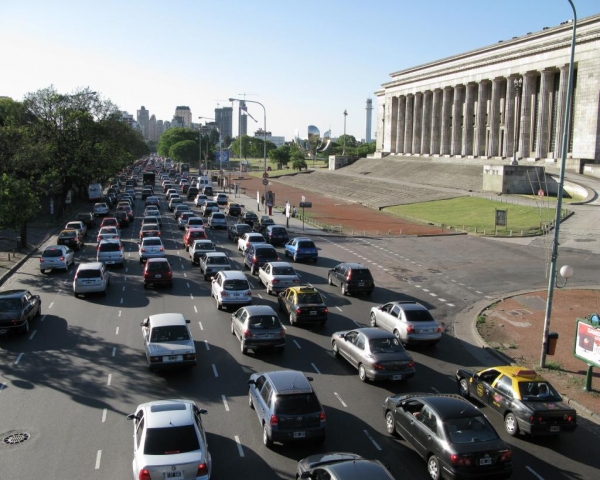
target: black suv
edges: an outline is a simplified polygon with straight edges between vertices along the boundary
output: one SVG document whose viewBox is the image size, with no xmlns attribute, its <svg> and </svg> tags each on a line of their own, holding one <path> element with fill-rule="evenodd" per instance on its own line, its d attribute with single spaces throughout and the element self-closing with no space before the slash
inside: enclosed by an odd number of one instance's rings
<svg viewBox="0 0 600 480">
<path fill-rule="evenodd" d="M 286 228 L 280 225 L 268 225 L 262 233 L 268 243 L 272 245 L 285 245 L 289 240 L 289 235 Z"/>
<path fill-rule="evenodd" d="M 187 196 L 188 200 L 191 200 L 195 198 L 199 193 L 199 189 L 196 187 L 190 186 L 187 191 Z"/>
<path fill-rule="evenodd" d="M 365 293 L 369 296 L 373 291 L 375 287 L 373 278 L 369 269 L 363 265 L 358 263 L 342 263 L 329 270 L 328 277 L 328 281 L 329 285 L 340 285 L 342 295 L 360 293 Z"/>
<path fill-rule="evenodd" d="M 238 223 L 245 223 L 249 225 L 251 228 L 255 224 L 253 223 L 258 222 L 258 217 L 256 213 L 249 211 L 242 213 L 238 220 Z"/>
<path fill-rule="evenodd" d="M 78 213 L 75 219 L 77 221 L 81 221 L 85 224 L 88 229 L 93 228 L 96 226 L 96 221 L 93 213 L 91 212 L 82 212 Z"/>
<path fill-rule="evenodd" d="M 268 226 L 275 225 L 275 221 L 267 215 L 263 216 L 257 221 L 253 224 L 253 231 L 263 234 L 264 234 L 264 231 Z"/>
<path fill-rule="evenodd" d="M 276 249 L 271 245 L 262 243 L 258 244 L 250 243 L 246 248 L 244 255 L 244 263 L 246 267 L 250 269 L 252 275 L 257 274 L 260 267 L 264 266 L 266 263 L 280 260 Z"/>
<path fill-rule="evenodd" d="M 310 382 L 311 378 L 298 371 L 285 370 L 252 374 L 248 382 L 249 386 L 249 404 L 251 408 L 256 409 L 263 432 L 263 444 L 269 448 L 274 441 L 282 442 L 311 440 L 318 444 L 322 443 L 326 437 L 326 418 L 324 410 Z"/>
<path fill-rule="evenodd" d="M 202 193 L 205 195 L 210 196 L 208 197 L 214 196 L 214 192 L 212 186 L 206 186 L 202 189 Z"/>
</svg>

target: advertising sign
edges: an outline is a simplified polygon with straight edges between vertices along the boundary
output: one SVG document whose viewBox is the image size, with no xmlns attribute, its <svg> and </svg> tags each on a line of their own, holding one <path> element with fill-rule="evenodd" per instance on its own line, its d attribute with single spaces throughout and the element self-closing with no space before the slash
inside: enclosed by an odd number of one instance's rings
<svg viewBox="0 0 600 480">
<path fill-rule="evenodd" d="M 229 162 L 230 154 L 229 156 L 230 152 L 228 150 L 225 150 L 221 151 L 216 151 L 215 154 L 216 162 L 217 164 Z M 222 153 L 222 158 L 221 156 Z"/>
<path fill-rule="evenodd" d="M 578 318 L 576 322 L 576 326 L 574 352 L 574 356 L 587 363 L 596 367 L 600 367 L 600 329 L 597 324 L 593 325 L 591 321 L 587 319 Z"/>
</svg>

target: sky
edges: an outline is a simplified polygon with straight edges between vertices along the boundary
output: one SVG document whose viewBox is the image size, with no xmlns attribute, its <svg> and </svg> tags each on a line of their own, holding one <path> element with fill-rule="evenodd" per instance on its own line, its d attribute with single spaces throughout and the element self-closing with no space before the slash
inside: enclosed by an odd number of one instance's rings
<svg viewBox="0 0 600 480">
<path fill-rule="evenodd" d="M 228 98 L 244 98 L 265 105 L 267 130 L 290 141 L 297 130 L 305 139 L 308 125 L 316 125 L 322 133 L 330 129 L 334 138 L 344 133 L 344 113 L 346 109 L 346 133 L 364 140 L 366 129 L 366 99 L 371 97 L 376 108 L 375 91 L 388 81 L 391 73 L 551 27 L 573 17 L 568 0 L 306 0 L 299 2 L 284 0 L 0 0 L 0 43 L 1 47 L 0 94 L 21 101 L 25 95 L 50 86 L 65 94 L 87 87 L 134 115 L 143 104 L 159 120 L 171 120 L 178 105 L 190 106 L 195 123 L 199 116 L 214 117 L 214 108 L 232 105 Z M 600 0 L 574 0 L 579 19 L 600 13 Z M 248 103 L 248 111 L 258 122 L 248 119 L 248 134 L 263 127 L 264 113 L 260 105 Z M 377 111 L 374 107 L 372 135 L 374 139 Z M 234 113 L 233 133 L 237 132 L 237 117 Z"/>
</svg>

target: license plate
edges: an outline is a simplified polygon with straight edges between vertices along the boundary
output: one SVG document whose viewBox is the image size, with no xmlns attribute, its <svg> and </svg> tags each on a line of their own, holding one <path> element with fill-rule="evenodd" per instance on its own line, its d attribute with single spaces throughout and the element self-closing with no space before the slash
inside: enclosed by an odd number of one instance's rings
<svg viewBox="0 0 600 480">
<path fill-rule="evenodd" d="M 107 264 L 114 264 L 115 262 L 111 260 L 108 260 L 104 262 Z"/>
<path fill-rule="evenodd" d="M 310 315 L 317 315 L 317 311 L 310 311 Z"/>
<path fill-rule="evenodd" d="M 393 381 L 401 380 L 402 379 L 402 375 L 393 375 L 392 378 Z"/>
<path fill-rule="evenodd" d="M 92 281 L 85 281 L 84 284 L 87 285 L 91 285 L 95 283 Z"/>
<path fill-rule="evenodd" d="M 305 438 L 306 434 L 304 431 L 300 431 L 302 432 L 294 432 L 293 435 L 294 438 Z"/>
<path fill-rule="evenodd" d="M 263 334 L 259 336 L 259 338 L 268 339 L 268 338 L 272 338 L 273 335 L 271 334 Z"/>
<path fill-rule="evenodd" d="M 364 282 L 360 281 L 362 282 L 359 282 L 359 286 L 364 286 Z"/>
<path fill-rule="evenodd" d="M 166 357 L 167 361 L 180 361 L 181 359 L 179 355 L 173 355 Z"/>
<path fill-rule="evenodd" d="M 560 426 L 551 426 L 550 428 L 550 432 L 554 433 L 559 432 L 560 432 Z"/>
<path fill-rule="evenodd" d="M 434 330 L 430 329 L 420 329 L 420 333 L 430 333 Z"/>
<path fill-rule="evenodd" d="M 157 274 L 156 273 L 155 278 L 161 278 L 161 274 Z"/>
<path fill-rule="evenodd" d="M 176 472 L 167 472 L 166 474 L 166 478 L 178 478 L 182 476 L 182 472 L 178 471 L 174 471 Z"/>
<path fill-rule="evenodd" d="M 479 464 L 483 466 L 484 465 L 491 465 L 492 463 L 492 458 L 488 457 L 485 457 L 480 459 Z"/>
</svg>

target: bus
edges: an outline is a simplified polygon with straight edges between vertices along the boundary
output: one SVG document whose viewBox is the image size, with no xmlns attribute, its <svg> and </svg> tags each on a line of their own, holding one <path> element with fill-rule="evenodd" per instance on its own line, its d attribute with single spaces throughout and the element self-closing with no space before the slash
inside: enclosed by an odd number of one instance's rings
<svg viewBox="0 0 600 480">
<path fill-rule="evenodd" d="M 187 163 L 181 163 L 180 166 L 180 173 L 189 172 L 190 168 L 190 165 Z"/>
<path fill-rule="evenodd" d="M 94 201 L 95 202 L 99 200 L 100 200 L 103 195 L 103 192 L 102 187 L 100 183 L 90 183 L 88 186 L 88 197 L 90 201 Z"/>
</svg>

